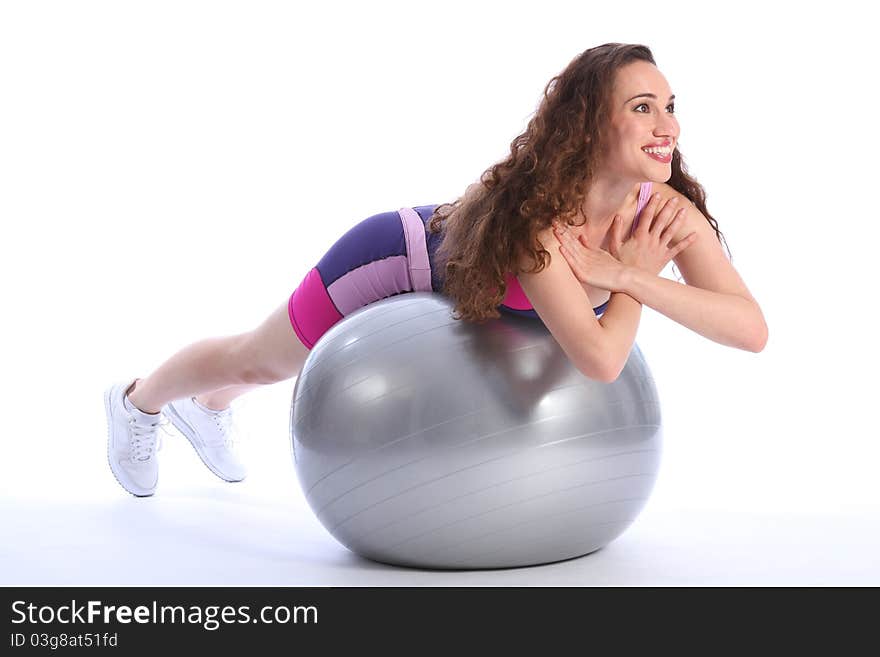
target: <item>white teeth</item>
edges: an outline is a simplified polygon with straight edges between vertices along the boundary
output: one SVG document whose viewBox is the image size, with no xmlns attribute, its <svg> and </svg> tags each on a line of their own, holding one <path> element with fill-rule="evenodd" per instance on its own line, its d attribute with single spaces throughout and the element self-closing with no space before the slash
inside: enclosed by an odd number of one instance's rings
<svg viewBox="0 0 880 657">
<path fill-rule="evenodd" d="M 672 148 L 667 146 L 668 147 L 646 148 L 641 148 L 644 152 L 664 155 L 668 155 L 672 152 Z"/>
</svg>

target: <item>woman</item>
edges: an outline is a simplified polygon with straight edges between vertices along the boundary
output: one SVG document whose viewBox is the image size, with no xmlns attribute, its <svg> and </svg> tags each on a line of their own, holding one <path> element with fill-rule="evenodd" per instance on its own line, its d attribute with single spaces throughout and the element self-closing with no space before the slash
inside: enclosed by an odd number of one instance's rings
<svg viewBox="0 0 880 657">
<path fill-rule="evenodd" d="M 721 345 L 759 352 L 767 341 L 767 327 L 760 308 L 721 249 L 721 233 L 705 206 L 705 190 L 687 174 L 677 146 L 680 132 L 670 88 L 645 45 L 607 44 L 585 51 L 547 85 L 545 97 L 525 132 L 513 141 L 509 158 L 489 168 L 455 203 L 401 209 L 368 217 L 339 239 L 284 303 L 252 332 L 199 341 L 178 352 L 147 377 L 113 384 L 104 394 L 109 428 L 108 457 L 113 473 L 125 489 L 137 496 L 153 495 L 158 476 L 156 436 L 163 414 L 189 439 L 207 466 L 226 481 L 241 481 L 246 470 L 231 447 L 231 401 L 252 388 L 296 377 L 311 347 L 332 324 L 362 306 L 394 294 L 431 290 L 453 299 L 457 319 L 481 322 L 502 312 L 531 315 L 543 321 L 568 357 L 587 376 L 608 382 L 619 376 L 634 341 L 643 303 Z M 685 277 L 685 285 L 658 276 L 671 259 Z"/>
</svg>

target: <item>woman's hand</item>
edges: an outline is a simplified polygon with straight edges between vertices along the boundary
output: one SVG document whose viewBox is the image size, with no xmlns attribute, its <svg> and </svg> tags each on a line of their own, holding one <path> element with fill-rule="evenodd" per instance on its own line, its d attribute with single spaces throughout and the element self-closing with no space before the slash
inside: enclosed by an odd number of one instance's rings
<svg viewBox="0 0 880 657">
<path fill-rule="evenodd" d="M 694 231 L 681 240 L 673 247 L 669 248 L 669 243 L 676 234 L 685 218 L 685 208 L 678 208 L 677 198 L 674 197 L 666 201 L 662 208 L 659 208 L 660 202 L 656 193 L 643 209 L 636 228 L 625 242 L 620 241 L 620 219 L 617 215 L 614 220 L 612 231 L 613 238 L 610 242 L 611 253 L 624 266 L 638 268 L 657 276 L 670 261 L 682 251 L 695 242 L 697 235 Z"/>
<path fill-rule="evenodd" d="M 585 236 L 577 236 L 563 224 L 554 222 L 554 233 L 560 243 L 560 251 L 567 261 L 572 271 L 581 283 L 612 292 L 621 291 L 626 267 L 617 259 L 605 250 L 594 248 L 588 244 Z M 619 221 L 615 220 L 613 239 L 619 239 L 620 227 Z"/>
</svg>

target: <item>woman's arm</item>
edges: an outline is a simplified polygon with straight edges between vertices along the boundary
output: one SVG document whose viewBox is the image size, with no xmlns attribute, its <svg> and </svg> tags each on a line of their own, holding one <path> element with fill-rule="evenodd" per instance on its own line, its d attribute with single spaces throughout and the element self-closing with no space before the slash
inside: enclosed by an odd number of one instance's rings
<svg viewBox="0 0 880 657">
<path fill-rule="evenodd" d="M 616 380 L 625 366 L 635 340 L 641 316 L 642 304 L 630 295 L 620 292 L 613 292 L 605 311 L 598 320 L 604 330 L 603 336 L 608 361 L 612 364 L 610 368 L 613 374 L 611 381 Z"/>
<path fill-rule="evenodd" d="M 756 303 L 740 296 L 711 291 L 652 275 L 640 269 L 629 269 L 628 282 L 623 285 L 628 294 L 680 324 L 715 342 L 748 351 L 759 352 L 764 348 L 767 338 L 767 329 L 760 309 Z"/>
<path fill-rule="evenodd" d="M 760 352 L 767 342 L 768 329 L 759 306 L 726 256 L 714 231 L 705 216 L 691 202 L 686 202 L 687 216 L 671 244 L 676 243 L 692 232 L 698 233 L 696 241 L 680 253 L 674 260 L 687 284 L 683 284 L 634 268 L 626 268 L 621 288 L 629 295 L 673 320 L 718 343 L 753 352 Z"/>
<path fill-rule="evenodd" d="M 623 342 L 623 336 L 635 333 L 638 321 L 638 313 L 633 321 L 631 309 L 628 314 L 623 306 L 625 301 L 614 300 L 614 296 L 625 297 L 621 294 L 613 295 L 604 315 L 610 317 L 605 322 L 618 322 L 615 326 L 619 336 L 611 336 L 612 332 L 604 328 L 597 319 L 589 298 L 571 267 L 560 252 L 560 244 L 548 227 L 538 232 L 537 238 L 542 247 L 550 254 L 550 263 L 540 272 L 528 272 L 533 264 L 525 261 L 519 263 L 518 281 L 534 309 L 572 364 L 586 376 L 603 382 L 613 380 L 618 372 L 614 370 L 619 360 L 615 355 L 623 347 L 615 347 Z"/>
</svg>

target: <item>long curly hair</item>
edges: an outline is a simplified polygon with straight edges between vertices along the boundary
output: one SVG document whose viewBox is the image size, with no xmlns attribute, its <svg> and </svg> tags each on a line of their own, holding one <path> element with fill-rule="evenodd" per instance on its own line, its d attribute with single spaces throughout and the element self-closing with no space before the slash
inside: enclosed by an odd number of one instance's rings
<svg viewBox="0 0 880 657">
<path fill-rule="evenodd" d="M 524 132 L 511 141 L 509 157 L 485 170 L 476 183 L 454 202 L 441 204 L 434 211 L 428 223 L 430 233 L 445 232 L 435 254 L 436 267 L 445 273 L 442 293 L 454 302 L 454 318 L 480 323 L 500 316 L 497 309 L 506 295 L 506 275 L 520 271 L 518 264 L 528 255 L 533 266 L 527 272 L 539 272 L 549 265 L 550 253 L 540 245 L 537 235 L 555 219 L 566 222 L 577 213 L 584 217 L 581 205 L 599 162 L 609 146 L 604 129 L 609 119 L 615 75 L 620 68 L 638 59 L 656 65 L 649 47 L 642 45 L 610 43 L 585 50 L 546 85 L 541 103 Z M 690 200 L 706 216 L 720 241 L 724 238 L 706 207 L 706 192 L 694 178 L 689 176 L 679 147 L 673 151 L 671 178 L 666 183 Z"/>
</svg>

